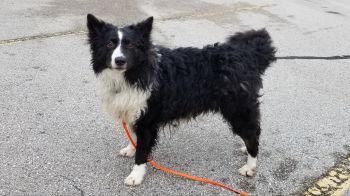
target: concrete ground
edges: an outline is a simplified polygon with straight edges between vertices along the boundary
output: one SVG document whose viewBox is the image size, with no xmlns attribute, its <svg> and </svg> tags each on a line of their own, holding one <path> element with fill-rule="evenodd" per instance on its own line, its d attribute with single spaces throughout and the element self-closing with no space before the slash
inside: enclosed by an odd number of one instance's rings
<svg viewBox="0 0 350 196">
<path fill-rule="evenodd" d="M 131 188 L 124 185 L 123 180 L 131 171 L 133 159 L 119 157 L 117 152 L 127 144 L 119 123 L 115 123 L 102 113 L 99 102 L 97 81 L 92 73 L 86 35 L 80 31 L 85 30 L 86 14 L 92 13 L 108 21 L 121 25 L 141 20 L 150 15 L 156 18 L 154 33 L 154 42 L 172 47 L 181 46 L 198 46 L 223 40 L 232 33 L 249 29 L 265 27 L 271 34 L 278 49 L 277 56 L 326 56 L 350 54 L 350 4 L 347 0 L 327 1 L 308 0 L 282 1 L 253 0 L 245 1 L 215 0 L 175 1 L 165 0 L 128 1 L 118 0 L 62 1 L 44 0 L 1 0 L 0 5 L 0 100 L 0 195 L 232 195 L 228 191 L 211 186 L 178 178 L 150 168 L 144 183 L 140 186 Z M 279 60 L 265 73 L 262 103 L 262 125 L 261 146 L 257 175 L 251 178 L 241 177 L 237 171 L 244 163 L 246 157 L 238 151 L 242 143 L 238 136 L 233 136 L 220 116 L 210 114 L 171 130 L 165 129 L 153 157 L 160 164 L 195 175 L 218 181 L 255 195 L 299 195 L 317 179 L 350 152 L 350 60 Z"/>
</svg>

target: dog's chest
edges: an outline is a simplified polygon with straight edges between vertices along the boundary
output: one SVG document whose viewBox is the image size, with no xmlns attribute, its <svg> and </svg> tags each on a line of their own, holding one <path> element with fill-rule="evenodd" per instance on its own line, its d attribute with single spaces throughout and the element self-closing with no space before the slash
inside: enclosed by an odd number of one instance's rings
<svg viewBox="0 0 350 196">
<path fill-rule="evenodd" d="M 104 108 L 112 117 L 116 119 L 124 120 L 131 125 L 139 116 L 141 112 L 147 108 L 147 101 L 150 95 L 149 91 L 142 90 L 132 86 L 126 82 L 124 77 L 122 73 L 115 70 L 106 70 L 101 73 L 99 77 L 101 81 L 102 85 L 102 104 Z"/>
</svg>

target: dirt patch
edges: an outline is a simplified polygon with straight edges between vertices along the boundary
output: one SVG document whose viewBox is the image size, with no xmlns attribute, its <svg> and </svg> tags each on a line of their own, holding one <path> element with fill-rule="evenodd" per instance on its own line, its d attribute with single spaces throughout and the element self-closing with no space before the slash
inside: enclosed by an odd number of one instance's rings
<svg viewBox="0 0 350 196">
<path fill-rule="evenodd" d="M 273 174 L 274 176 L 275 177 L 280 180 L 287 180 L 292 173 L 294 172 L 297 167 L 298 161 L 295 160 L 291 158 L 286 158 L 285 160 L 280 163 L 278 168 L 275 170 Z"/>
</svg>

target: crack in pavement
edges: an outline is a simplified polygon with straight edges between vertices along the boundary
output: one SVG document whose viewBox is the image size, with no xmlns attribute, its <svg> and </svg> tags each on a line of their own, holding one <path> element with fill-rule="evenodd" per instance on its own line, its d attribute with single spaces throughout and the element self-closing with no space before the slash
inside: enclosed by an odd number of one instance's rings
<svg viewBox="0 0 350 196">
<path fill-rule="evenodd" d="M 73 184 L 71 184 L 73 188 L 74 188 L 78 191 L 79 191 L 81 196 L 85 196 L 85 192 L 79 187 L 76 185 L 75 186 L 76 182 L 75 181 L 67 177 L 62 175 L 58 175 L 57 177 L 60 177 L 72 183 Z"/>
<path fill-rule="evenodd" d="M 284 56 L 276 57 L 277 59 L 286 60 L 300 59 L 313 60 L 335 60 L 350 59 L 350 55 L 339 55 L 335 56 Z"/>
<path fill-rule="evenodd" d="M 88 32 L 85 30 L 78 30 L 74 31 L 70 31 L 60 32 L 45 34 L 36 35 L 32 36 L 27 36 L 13 39 L 1 40 L 0 41 L 0 45 L 2 45 L 16 43 L 33 40 L 40 39 L 55 37 L 60 37 L 64 36 L 77 35 L 85 34 Z"/>
</svg>

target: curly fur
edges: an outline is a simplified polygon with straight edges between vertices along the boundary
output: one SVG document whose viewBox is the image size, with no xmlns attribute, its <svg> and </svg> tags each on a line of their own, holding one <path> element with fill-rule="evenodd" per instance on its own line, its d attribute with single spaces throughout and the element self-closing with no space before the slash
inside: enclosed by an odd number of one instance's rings
<svg viewBox="0 0 350 196">
<path fill-rule="evenodd" d="M 139 98 L 143 100 L 143 104 L 131 106 L 136 114 L 129 122 L 137 136 L 137 145 L 135 161 L 136 165 L 144 164 L 149 156 L 158 136 L 159 129 L 175 121 L 192 118 L 204 113 L 211 112 L 221 113 L 224 118 L 231 126 L 233 131 L 241 137 L 245 143 L 248 152 L 251 157 L 256 158 L 258 151 L 258 141 L 260 133 L 259 91 L 262 87 L 262 76 L 264 72 L 275 59 L 275 49 L 268 33 L 265 29 L 248 31 L 230 36 L 226 42 L 209 45 L 202 48 L 190 47 L 171 49 L 165 47 L 152 45 L 150 37 L 152 26 L 152 17 L 140 23 L 120 28 L 99 20 L 89 14 L 88 18 L 89 38 L 92 54 L 92 65 L 97 76 L 110 72 L 115 73 L 112 77 L 117 77 L 138 93 L 129 94 L 131 100 L 123 100 L 132 105 Z M 126 56 L 127 67 L 124 71 L 114 70 L 110 67 L 111 54 L 119 43 Z M 118 87 L 112 85 L 110 97 L 113 101 L 118 102 L 118 93 L 124 93 L 125 89 L 119 92 Z M 106 48 L 107 43 L 112 42 L 116 45 L 111 49 Z M 124 33 L 123 40 L 118 40 L 118 31 Z M 126 106 L 123 111 L 116 111 L 120 113 L 130 112 Z M 129 49 L 130 41 L 133 45 Z M 111 109 L 115 111 L 110 103 Z"/>
</svg>

